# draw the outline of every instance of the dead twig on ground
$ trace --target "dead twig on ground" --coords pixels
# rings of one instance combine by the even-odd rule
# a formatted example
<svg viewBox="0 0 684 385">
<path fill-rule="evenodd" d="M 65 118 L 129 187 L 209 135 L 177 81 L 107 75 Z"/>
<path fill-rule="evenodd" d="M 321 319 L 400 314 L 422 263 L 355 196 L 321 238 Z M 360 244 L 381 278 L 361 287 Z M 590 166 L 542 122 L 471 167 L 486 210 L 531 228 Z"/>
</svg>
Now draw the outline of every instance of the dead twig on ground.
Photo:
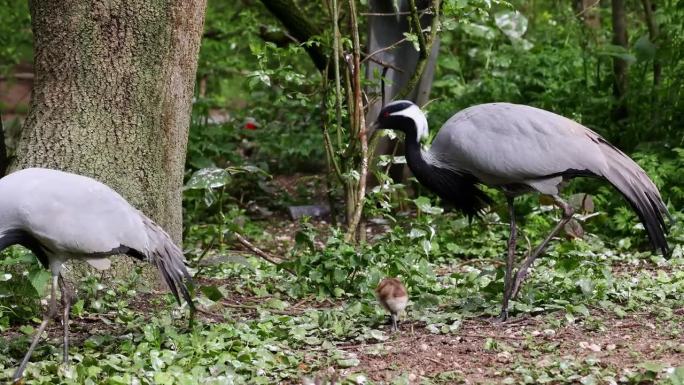
<svg viewBox="0 0 684 385">
<path fill-rule="evenodd" d="M 268 308 L 261 306 L 254 305 L 234 304 L 225 302 L 225 299 L 220 302 L 225 306 L 233 308 L 249 310 L 264 310 L 273 313 L 283 315 L 290 315 L 292 316 L 301 315 L 306 309 L 299 311 L 291 311 L 283 310 Z"/>
<path fill-rule="evenodd" d="M 270 256 L 266 253 L 254 245 L 245 238 L 238 232 L 233 232 L 234 236 L 238 241 L 240 243 L 255 254 L 270 263 L 274 265 L 282 268 L 287 271 L 294 276 L 296 276 L 295 272 L 288 268 L 282 266 Z"/>
</svg>

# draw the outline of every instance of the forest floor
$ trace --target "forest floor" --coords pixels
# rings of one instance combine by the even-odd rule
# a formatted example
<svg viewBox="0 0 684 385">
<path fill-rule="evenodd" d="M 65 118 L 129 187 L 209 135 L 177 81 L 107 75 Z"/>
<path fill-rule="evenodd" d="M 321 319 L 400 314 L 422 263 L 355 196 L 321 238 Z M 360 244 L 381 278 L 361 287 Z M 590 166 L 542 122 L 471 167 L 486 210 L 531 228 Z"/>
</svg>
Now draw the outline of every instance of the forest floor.
<svg viewBox="0 0 684 385">
<path fill-rule="evenodd" d="M 214 384 L 271 383 L 296 384 L 498 384 L 527 383 L 580 384 L 649 383 L 684 384 L 684 260 L 680 256 L 668 262 L 646 260 L 641 256 L 613 259 L 601 256 L 584 272 L 579 264 L 566 273 L 561 265 L 540 264 L 528 279 L 531 295 L 550 295 L 521 300 L 506 323 L 495 320 L 500 296 L 497 287 L 486 293 L 501 267 L 496 257 L 476 268 L 459 260 L 438 259 L 429 266 L 436 276 L 423 286 L 434 288 L 426 293 L 419 283 L 397 333 L 390 332 L 385 315 L 373 298 L 372 292 L 336 297 L 310 291 L 304 295 L 296 289 L 308 278 L 290 277 L 236 242 L 208 252 L 197 273 L 199 321 L 189 329 L 185 310 L 176 310 L 169 296 L 156 291 L 136 291 L 128 287 L 101 290 L 94 296 L 88 294 L 72 318 L 72 370 L 61 368 L 61 327 L 54 322 L 48 329 L 48 340 L 41 343 L 27 370 L 27 384 L 72 383 Z M 283 261 L 294 247 L 300 225 L 279 213 L 259 221 L 255 230 L 243 225 L 244 232 L 252 234 L 252 243 Z M 18 323 L 0 329 L 0 374 L 0 384 L 8 378 L 27 345 L 32 328 Z M 328 221 L 311 220 L 308 224 L 322 235 L 315 240 L 315 248 L 330 249 L 323 240 L 331 235 Z M 369 240 L 387 231 L 382 224 L 368 228 Z M 592 278 L 590 294 L 581 295 L 582 279 Z M 612 294 L 593 299 L 604 287 L 610 288 Z M 297 184 L 285 180 L 283 189 Z M 487 247 L 504 247 L 502 242 Z"/>
</svg>

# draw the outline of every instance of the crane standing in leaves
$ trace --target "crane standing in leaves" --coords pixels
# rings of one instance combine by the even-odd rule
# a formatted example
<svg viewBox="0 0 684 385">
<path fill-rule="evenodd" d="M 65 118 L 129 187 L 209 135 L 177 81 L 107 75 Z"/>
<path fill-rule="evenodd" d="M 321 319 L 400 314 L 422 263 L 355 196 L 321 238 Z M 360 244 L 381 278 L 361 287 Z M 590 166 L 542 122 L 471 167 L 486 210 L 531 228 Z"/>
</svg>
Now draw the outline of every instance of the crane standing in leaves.
<svg viewBox="0 0 684 385">
<path fill-rule="evenodd" d="M 560 184 L 565 180 L 580 176 L 601 178 L 613 185 L 626 199 L 640 218 L 654 247 L 665 255 L 669 254 L 669 248 L 665 237 L 666 227 L 663 216 L 670 216 L 657 188 L 648 176 L 633 160 L 593 131 L 576 122 L 551 112 L 528 106 L 505 103 L 494 103 L 472 106 L 452 116 L 440 129 L 429 150 L 422 150 L 420 140 L 428 136 L 428 124 L 424 113 L 413 102 L 400 100 L 387 104 L 380 112 L 375 126 L 380 129 L 391 129 L 404 132 L 407 164 L 420 183 L 470 217 L 477 215 L 490 204 L 491 200 L 477 185 L 482 184 L 501 189 L 506 197 L 510 216 L 510 231 L 501 319 L 507 319 L 509 299 L 516 297 L 532 263 L 541 254 L 552 237 L 572 218 L 573 210 L 559 195 Z M 529 192 L 537 192 L 551 196 L 556 204 L 562 209 L 562 218 L 538 247 L 524 259 L 513 277 L 513 267 L 515 260 L 516 234 L 514 197 Z"/>
<path fill-rule="evenodd" d="M 64 338 L 63 362 L 68 364 L 69 328 L 68 320 L 72 296 L 61 275 L 62 265 L 69 260 L 83 260 L 100 269 L 105 269 L 111 266 L 107 256 L 123 254 L 155 264 L 179 304 L 181 294 L 193 312 L 194 308 L 187 284 L 191 284 L 191 278 L 186 268 L 184 255 L 164 230 L 130 204 L 111 188 L 93 179 L 79 175 L 48 169 L 32 168 L 15 172 L 0 179 L 0 251 L 14 244 L 22 245 L 32 251 L 41 263 L 52 275 L 49 306 L 28 350 L 13 378 L 16 383 L 20 380 L 31 356 L 46 326 L 57 315 L 56 286 L 60 287 L 62 293 Z"/>
</svg>

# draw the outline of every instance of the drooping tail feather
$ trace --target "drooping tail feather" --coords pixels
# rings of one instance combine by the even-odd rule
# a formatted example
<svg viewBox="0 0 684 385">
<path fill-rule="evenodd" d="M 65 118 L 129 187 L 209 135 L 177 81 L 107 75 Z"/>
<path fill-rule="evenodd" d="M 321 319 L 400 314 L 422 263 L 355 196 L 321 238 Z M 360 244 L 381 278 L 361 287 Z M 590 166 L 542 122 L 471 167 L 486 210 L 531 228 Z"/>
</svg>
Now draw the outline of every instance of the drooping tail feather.
<svg viewBox="0 0 684 385">
<path fill-rule="evenodd" d="M 180 295 L 187 303 L 193 313 L 196 310 L 189 290 L 193 285 L 192 279 L 185 266 L 186 260 L 180 248 L 174 244 L 172 240 L 168 234 L 151 220 L 145 218 L 145 224 L 148 230 L 148 236 L 150 240 L 150 249 L 148 253 L 149 262 L 153 264 L 157 267 L 169 288 L 180 306 Z"/>
<path fill-rule="evenodd" d="M 672 217 L 663 201 L 657 188 L 653 182 L 638 164 L 619 150 L 609 144 L 605 144 L 600 147 L 606 157 L 609 168 L 603 175 L 627 200 L 639 217 L 647 232 L 654 249 L 658 250 L 665 256 L 669 255 L 669 246 L 666 239 L 666 234 L 668 230 L 663 217 L 665 214 L 672 222 Z"/>
</svg>

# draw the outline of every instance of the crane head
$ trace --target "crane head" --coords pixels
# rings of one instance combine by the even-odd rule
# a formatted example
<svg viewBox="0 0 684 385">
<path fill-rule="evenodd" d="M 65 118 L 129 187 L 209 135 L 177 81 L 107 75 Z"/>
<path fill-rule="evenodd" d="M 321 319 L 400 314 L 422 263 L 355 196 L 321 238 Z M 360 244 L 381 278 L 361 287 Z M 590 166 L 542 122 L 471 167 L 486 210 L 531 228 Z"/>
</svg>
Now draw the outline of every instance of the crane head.
<svg viewBox="0 0 684 385">
<path fill-rule="evenodd" d="M 402 131 L 408 138 L 414 135 L 419 143 L 423 138 L 428 136 L 428 124 L 425 115 L 417 105 L 410 101 L 402 100 L 397 100 L 385 105 L 380 112 L 377 120 L 374 126 L 379 129 L 388 129 Z"/>
</svg>

